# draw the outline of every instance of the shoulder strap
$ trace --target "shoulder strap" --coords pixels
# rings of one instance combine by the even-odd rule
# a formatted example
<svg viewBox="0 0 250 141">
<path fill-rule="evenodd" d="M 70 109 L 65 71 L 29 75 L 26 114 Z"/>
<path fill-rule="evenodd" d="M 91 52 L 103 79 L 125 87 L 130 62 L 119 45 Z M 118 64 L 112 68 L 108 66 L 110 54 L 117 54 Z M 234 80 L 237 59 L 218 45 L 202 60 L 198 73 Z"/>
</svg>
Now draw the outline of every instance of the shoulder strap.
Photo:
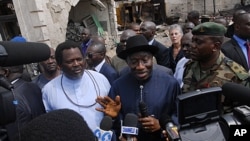
<svg viewBox="0 0 250 141">
<path fill-rule="evenodd" d="M 234 72 L 239 79 L 243 81 L 248 79 L 250 76 L 248 72 L 240 65 L 229 58 L 228 57 L 224 57 L 224 61 L 227 66 Z"/>
</svg>

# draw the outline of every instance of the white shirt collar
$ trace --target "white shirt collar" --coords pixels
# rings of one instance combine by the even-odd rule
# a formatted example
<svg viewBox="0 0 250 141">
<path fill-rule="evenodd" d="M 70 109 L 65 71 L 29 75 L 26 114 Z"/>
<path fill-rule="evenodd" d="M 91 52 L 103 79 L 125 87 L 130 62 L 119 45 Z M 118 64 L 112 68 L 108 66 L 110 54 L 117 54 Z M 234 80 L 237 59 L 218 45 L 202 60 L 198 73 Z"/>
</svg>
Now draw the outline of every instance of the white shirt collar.
<svg viewBox="0 0 250 141">
<path fill-rule="evenodd" d="M 99 72 L 100 72 L 101 67 L 102 67 L 105 62 L 105 59 L 103 59 L 101 63 L 98 64 L 95 68 L 96 71 Z"/>
<path fill-rule="evenodd" d="M 154 41 L 154 39 L 153 39 L 147 43 L 150 45 L 152 45 Z"/>
<path fill-rule="evenodd" d="M 18 78 L 14 80 L 10 83 L 13 84 L 19 80 L 19 78 Z"/>
</svg>

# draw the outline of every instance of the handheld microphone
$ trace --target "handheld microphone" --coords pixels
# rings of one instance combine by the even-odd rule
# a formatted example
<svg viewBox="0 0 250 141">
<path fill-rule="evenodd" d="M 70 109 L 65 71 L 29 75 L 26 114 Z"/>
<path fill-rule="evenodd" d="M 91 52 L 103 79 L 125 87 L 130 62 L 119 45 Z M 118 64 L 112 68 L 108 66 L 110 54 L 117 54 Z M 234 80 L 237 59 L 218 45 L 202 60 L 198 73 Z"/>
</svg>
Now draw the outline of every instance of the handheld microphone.
<svg viewBox="0 0 250 141">
<path fill-rule="evenodd" d="M 113 125 L 113 122 L 111 117 L 109 116 L 104 116 L 100 124 L 100 129 L 98 126 L 97 128 L 94 132 L 95 135 L 98 139 L 98 141 L 111 141 L 113 133 L 114 132 L 110 131 Z"/>
<path fill-rule="evenodd" d="M 29 42 L 17 42 L 4 41 L 0 42 L 0 66 L 4 67 L 9 66 L 13 66 L 26 64 L 38 62 L 43 61 L 49 58 L 50 54 L 50 49 L 48 45 L 43 43 Z"/>
<path fill-rule="evenodd" d="M 232 83 L 234 82 L 228 82 L 230 83 L 225 83 L 222 87 L 222 91 L 224 96 L 236 101 L 243 105 L 250 105 L 249 103 L 250 99 L 250 88 L 248 88 L 240 84 Z"/>
<path fill-rule="evenodd" d="M 138 118 L 137 115 L 136 115 L 132 113 L 127 113 L 129 114 L 126 114 L 124 121 L 124 123 L 121 130 L 122 134 L 125 135 L 126 139 L 127 137 L 127 141 L 133 141 L 132 136 L 134 136 L 138 135 L 138 130 L 137 126 L 138 122 Z"/>
<path fill-rule="evenodd" d="M 169 140 L 172 141 L 181 141 L 178 130 L 178 127 L 171 122 L 168 122 L 166 125 L 166 131 L 168 135 Z"/>
<path fill-rule="evenodd" d="M 146 104 L 144 103 L 146 102 L 140 101 L 139 105 L 139 109 L 142 117 L 146 117 L 149 116 Z"/>
</svg>

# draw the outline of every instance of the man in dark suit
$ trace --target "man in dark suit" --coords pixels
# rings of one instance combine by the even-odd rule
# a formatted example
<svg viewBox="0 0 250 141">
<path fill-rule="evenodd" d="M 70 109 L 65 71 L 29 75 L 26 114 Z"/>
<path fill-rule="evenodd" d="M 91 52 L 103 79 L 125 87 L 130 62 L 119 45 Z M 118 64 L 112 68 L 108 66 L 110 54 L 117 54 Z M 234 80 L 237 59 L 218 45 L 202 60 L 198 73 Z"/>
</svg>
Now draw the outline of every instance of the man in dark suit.
<svg viewBox="0 0 250 141">
<path fill-rule="evenodd" d="M 248 54 L 248 49 L 246 46 L 246 44 L 250 38 L 250 29 L 249 25 L 250 21 L 250 13 L 241 13 L 243 14 L 239 14 L 234 21 L 234 34 L 230 41 L 225 42 L 222 46 L 222 51 L 225 55 L 245 68 L 246 71 L 249 71 L 250 67 L 250 62 L 248 61 L 248 57 L 250 57 Z"/>
<path fill-rule="evenodd" d="M 18 134 L 19 130 L 27 125 L 30 121 L 39 116 L 45 113 L 45 109 L 42 100 L 42 96 L 41 89 L 35 84 L 31 82 L 28 82 L 21 78 L 21 77 L 23 73 L 23 65 L 18 66 L 6 67 L 1 67 L 0 70 L 0 74 L 6 77 L 8 81 L 10 81 L 13 86 L 14 86 L 13 93 L 15 97 L 15 100 L 19 102 L 17 103 L 16 108 L 16 121 L 8 124 L 4 127 L 8 130 L 7 131 L 9 141 L 14 141 L 17 135 L 17 139 L 19 137 Z"/>
<path fill-rule="evenodd" d="M 116 80 L 118 78 L 118 74 L 116 70 L 109 64 L 106 61 L 105 63 L 106 48 L 104 44 L 101 42 L 95 41 L 91 43 L 86 52 L 86 59 L 88 66 L 88 68 L 96 71 L 104 75 L 108 80 L 111 85 L 115 79 Z"/>
<path fill-rule="evenodd" d="M 150 21 L 144 21 L 141 25 L 140 29 L 141 33 L 147 40 L 149 45 L 151 45 L 155 46 L 159 49 L 156 55 L 155 56 L 157 63 L 157 64 L 167 67 L 167 59 L 166 55 L 168 54 L 169 50 L 168 48 L 156 40 L 155 41 L 154 37 L 156 33 L 156 24 L 154 22 Z"/>
</svg>

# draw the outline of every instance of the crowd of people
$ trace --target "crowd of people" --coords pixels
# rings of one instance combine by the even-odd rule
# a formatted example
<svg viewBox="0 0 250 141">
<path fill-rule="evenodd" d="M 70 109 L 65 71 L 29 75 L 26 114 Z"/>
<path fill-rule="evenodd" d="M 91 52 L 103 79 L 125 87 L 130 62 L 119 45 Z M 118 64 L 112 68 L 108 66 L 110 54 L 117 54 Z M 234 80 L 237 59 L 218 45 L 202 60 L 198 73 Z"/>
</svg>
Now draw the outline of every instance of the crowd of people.
<svg viewBox="0 0 250 141">
<path fill-rule="evenodd" d="M 8 141 L 21 140 L 32 140 L 36 134 L 49 140 L 48 136 L 40 134 L 57 131 L 56 125 L 59 128 L 66 126 L 65 121 L 68 125 L 74 124 L 79 130 L 72 129 L 75 133 L 70 132 L 70 135 L 82 137 L 82 139 L 95 140 L 93 132 L 93 137 L 85 137 L 76 133 L 85 134 L 78 126 L 87 125 L 86 129 L 89 136 L 89 131 L 95 132 L 96 127 L 100 127 L 100 123 L 105 114 L 113 118 L 113 134 L 112 141 L 120 140 L 127 141 L 126 136 L 121 135 L 121 126 L 123 121 L 127 114 L 132 113 L 138 115 L 138 125 L 139 135 L 130 137 L 135 141 L 163 141 L 168 140 L 165 130 L 166 123 L 170 121 L 178 125 L 178 117 L 176 101 L 177 97 L 182 94 L 199 89 L 214 87 L 222 87 L 225 83 L 233 82 L 250 88 L 250 29 L 249 25 L 250 17 L 250 13 L 242 10 L 233 18 L 233 28 L 223 24 L 223 18 L 217 18 L 211 21 L 201 22 L 197 11 L 191 11 L 187 17 L 187 21 L 183 26 L 179 24 L 174 24 L 169 26 L 169 34 L 172 44 L 171 46 L 166 46 L 155 39 L 156 30 L 156 24 L 152 21 L 144 21 L 140 24 L 133 23 L 128 29 L 124 30 L 120 37 L 120 42 L 116 48 L 116 55 L 111 58 L 106 53 L 105 40 L 101 37 L 93 36 L 88 28 L 78 29 L 82 39 L 81 44 L 68 40 L 61 43 L 55 49 L 51 48 L 51 53 L 48 59 L 38 63 L 40 74 L 33 78 L 28 79 L 24 79 L 25 66 L 0 67 L 0 74 L 7 78 L 14 86 L 14 94 L 19 103 L 16 108 L 17 112 L 16 121 L 1 127 L 7 129 Z M 222 114 L 232 112 L 233 108 L 239 105 L 239 102 L 222 95 Z M 59 140 L 69 140 L 68 133 L 60 128 L 58 136 L 62 136 Z M 69 114 L 79 114 L 72 120 L 60 111 L 62 109 L 68 109 L 73 111 L 64 111 Z M 147 115 L 141 112 L 139 105 L 143 103 L 147 106 Z M 58 120 L 51 119 L 51 115 L 55 116 L 53 111 L 58 111 L 59 115 Z M 80 117 L 84 119 L 77 127 L 75 120 Z M 57 134 L 50 134 L 52 139 L 58 139 Z M 68 118 L 68 121 L 59 118 L 60 116 Z M 44 123 L 43 119 L 47 119 L 48 123 Z M 53 126 L 53 130 L 49 130 L 49 126 Z M 227 36 L 227 33 L 231 33 L 231 36 Z M 42 129 L 36 129 L 39 125 Z M 67 126 L 66 130 L 72 130 Z M 224 38 L 228 38 L 225 42 Z M 50 113 L 48 117 L 45 116 Z"/>
</svg>

